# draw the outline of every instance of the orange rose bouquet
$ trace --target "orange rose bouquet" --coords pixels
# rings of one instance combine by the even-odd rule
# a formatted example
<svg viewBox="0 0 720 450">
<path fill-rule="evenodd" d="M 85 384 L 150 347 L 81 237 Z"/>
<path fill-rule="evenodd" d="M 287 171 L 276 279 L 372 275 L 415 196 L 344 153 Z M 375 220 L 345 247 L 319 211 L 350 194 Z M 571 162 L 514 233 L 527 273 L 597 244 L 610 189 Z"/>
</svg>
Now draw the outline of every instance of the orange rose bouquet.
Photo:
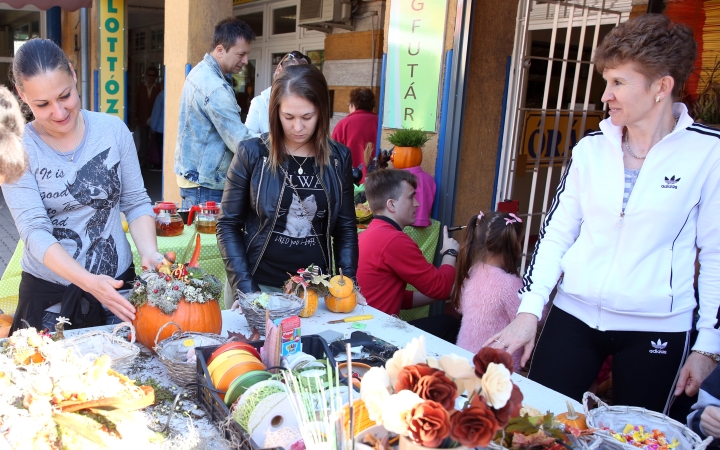
<svg viewBox="0 0 720 450">
<path fill-rule="evenodd" d="M 470 448 L 489 446 L 498 431 L 506 426 L 510 418 L 518 416 L 523 400 L 522 394 L 511 378 L 513 364 L 512 357 L 506 352 L 490 348 L 483 348 L 474 357 L 472 362 L 453 354 L 443 356 L 438 359 L 426 357 L 424 336 L 412 340 L 404 349 L 397 351 L 384 367 L 373 368 L 363 376 L 361 384 L 361 398 L 364 402 L 371 420 L 419 445 L 430 448 L 451 448 L 460 445 Z M 467 400 L 458 397 L 467 392 Z"/>
</svg>

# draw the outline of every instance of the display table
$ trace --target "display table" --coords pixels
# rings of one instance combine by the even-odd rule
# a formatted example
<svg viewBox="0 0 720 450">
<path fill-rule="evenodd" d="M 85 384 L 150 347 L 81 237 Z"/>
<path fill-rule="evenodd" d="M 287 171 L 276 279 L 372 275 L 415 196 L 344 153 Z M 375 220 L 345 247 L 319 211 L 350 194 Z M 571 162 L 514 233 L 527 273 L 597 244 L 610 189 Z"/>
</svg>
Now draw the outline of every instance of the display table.
<svg viewBox="0 0 720 450">
<path fill-rule="evenodd" d="M 20 239 L 0 281 L 0 308 L 6 314 L 14 314 L 18 301 L 18 292 L 22 271 L 21 262 L 24 244 Z M 201 234 L 201 250 L 199 262 L 203 269 L 219 278 L 223 284 L 226 279 L 226 273 L 217 243 L 216 234 Z M 177 252 L 177 257 L 181 258 L 188 244 L 193 237 L 195 230 L 194 226 L 186 226 L 182 235 L 171 237 L 157 237 L 158 251 L 163 254 L 171 250 Z M 133 261 L 138 274 L 141 269 L 141 258 L 133 241 L 130 233 L 126 233 L 133 255 Z M 224 302 L 219 298 L 221 306 Z"/>
<path fill-rule="evenodd" d="M 194 402 L 194 388 L 191 388 L 170 421 L 169 438 L 176 440 L 191 439 L 203 443 L 205 448 L 228 448 L 219 431 L 207 418 L 205 413 Z M 372 314 L 373 320 L 358 322 L 365 325 L 364 332 L 386 341 L 401 348 L 414 338 L 419 337 L 423 332 L 369 306 L 358 306 L 351 314 Z M 132 364 L 121 372 L 140 383 L 151 381 L 156 385 L 156 394 L 160 388 L 173 395 L 181 389 L 171 381 L 164 365 L 148 350 L 141 346 L 142 351 Z M 513 380 L 523 393 L 525 405 L 531 406 L 541 411 L 551 411 L 557 414 L 565 411 L 568 398 L 514 373 Z M 301 319 L 301 330 L 304 335 L 316 334 L 326 330 L 332 330 L 340 333 L 347 339 L 355 329 L 352 323 L 328 324 L 329 321 L 343 318 L 349 315 L 333 313 L 327 310 L 324 305 L 320 305 L 315 315 L 310 318 Z M 471 360 L 473 354 L 433 336 L 425 334 L 427 355 L 435 358 L 453 353 Z M 228 331 L 239 332 L 247 336 L 251 333 L 244 316 L 237 311 L 224 310 L 222 314 L 223 320 L 222 334 L 227 335 Z M 132 414 L 144 415 L 150 428 L 156 429 L 166 422 L 169 410 L 168 403 L 162 401 L 158 404 Z M 112 326 L 64 331 L 67 338 L 96 330 L 112 331 Z M 158 447 L 167 448 L 167 443 L 158 442 Z M 578 403 L 570 400 L 578 410 L 582 410 Z"/>
</svg>

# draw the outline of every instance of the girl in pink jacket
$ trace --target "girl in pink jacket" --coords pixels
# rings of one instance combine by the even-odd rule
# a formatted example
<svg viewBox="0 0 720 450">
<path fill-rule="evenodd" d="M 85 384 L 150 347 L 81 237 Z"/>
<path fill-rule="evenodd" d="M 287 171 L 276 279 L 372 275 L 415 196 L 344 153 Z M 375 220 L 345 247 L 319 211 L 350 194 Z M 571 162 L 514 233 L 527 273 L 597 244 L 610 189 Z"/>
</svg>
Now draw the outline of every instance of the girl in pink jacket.
<svg viewBox="0 0 720 450">
<path fill-rule="evenodd" d="M 473 217 L 468 224 L 464 241 L 457 259 L 454 289 L 451 300 L 454 307 L 463 315 L 461 327 L 458 336 L 457 345 L 473 353 L 477 352 L 488 338 L 503 329 L 515 318 L 520 301 L 518 291 L 523 285 L 522 281 L 517 275 L 518 262 L 521 252 L 522 220 L 514 214 L 495 212 L 485 214 L 481 213 Z M 520 367 L 519 363 L 522 352 L 518 351 L 513 356 L 516 372 Z"/>
</svg>

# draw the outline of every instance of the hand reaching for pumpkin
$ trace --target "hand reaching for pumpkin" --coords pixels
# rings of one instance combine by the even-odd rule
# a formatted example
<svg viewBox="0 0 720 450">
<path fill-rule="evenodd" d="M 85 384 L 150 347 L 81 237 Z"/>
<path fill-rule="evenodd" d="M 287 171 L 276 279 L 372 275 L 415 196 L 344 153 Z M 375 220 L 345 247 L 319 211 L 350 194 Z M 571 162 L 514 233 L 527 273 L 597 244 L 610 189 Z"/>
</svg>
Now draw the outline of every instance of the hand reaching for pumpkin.
<svg viewBox="0 0 720 450">
<path fill-rule="evenodd" d="M 523 367 L 529 359 L 535 344 L 535 338 L 537 330 L 538 317 L 530 313 L 519 313 L 513 321 L 500 332 L 490 337 L 482 346 L 489 346 L 493 348 L 503 349 L 512 355 L 519 349 L 524 349 L 520 363 Z"/>
<path fill-rule="evenodd" d="M 93 277 L 84 290 L 92 295 L 123 321 L 131 321 L 135 319 L 135 307 L 117 291 L 122 287 L 124 282 L 105 275 L 90 275 Z"/>
</svg>

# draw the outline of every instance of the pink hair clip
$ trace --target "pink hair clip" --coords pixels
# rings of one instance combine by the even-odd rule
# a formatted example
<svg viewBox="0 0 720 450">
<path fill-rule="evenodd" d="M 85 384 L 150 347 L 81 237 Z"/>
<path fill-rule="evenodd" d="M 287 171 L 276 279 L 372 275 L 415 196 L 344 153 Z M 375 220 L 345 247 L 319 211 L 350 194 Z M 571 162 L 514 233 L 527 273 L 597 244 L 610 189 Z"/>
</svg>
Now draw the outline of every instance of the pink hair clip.
<svg viewBox="0 0 720 450">
<path fill-rule="evenodd" d="M 477 216 L 477 220 L 480 221 L 484 216 L 484 214 L 481 210 Z"/>
<path fill-rule="evenodd" d="M 516 222 L 518 223 L 522 223 L 522 219 L 519 218 L 519 217 L 512 213 L 509 213 L 510 218 L 506 218 L 505 220 L 506 222 L 506 226 Z"/>
</svg>

